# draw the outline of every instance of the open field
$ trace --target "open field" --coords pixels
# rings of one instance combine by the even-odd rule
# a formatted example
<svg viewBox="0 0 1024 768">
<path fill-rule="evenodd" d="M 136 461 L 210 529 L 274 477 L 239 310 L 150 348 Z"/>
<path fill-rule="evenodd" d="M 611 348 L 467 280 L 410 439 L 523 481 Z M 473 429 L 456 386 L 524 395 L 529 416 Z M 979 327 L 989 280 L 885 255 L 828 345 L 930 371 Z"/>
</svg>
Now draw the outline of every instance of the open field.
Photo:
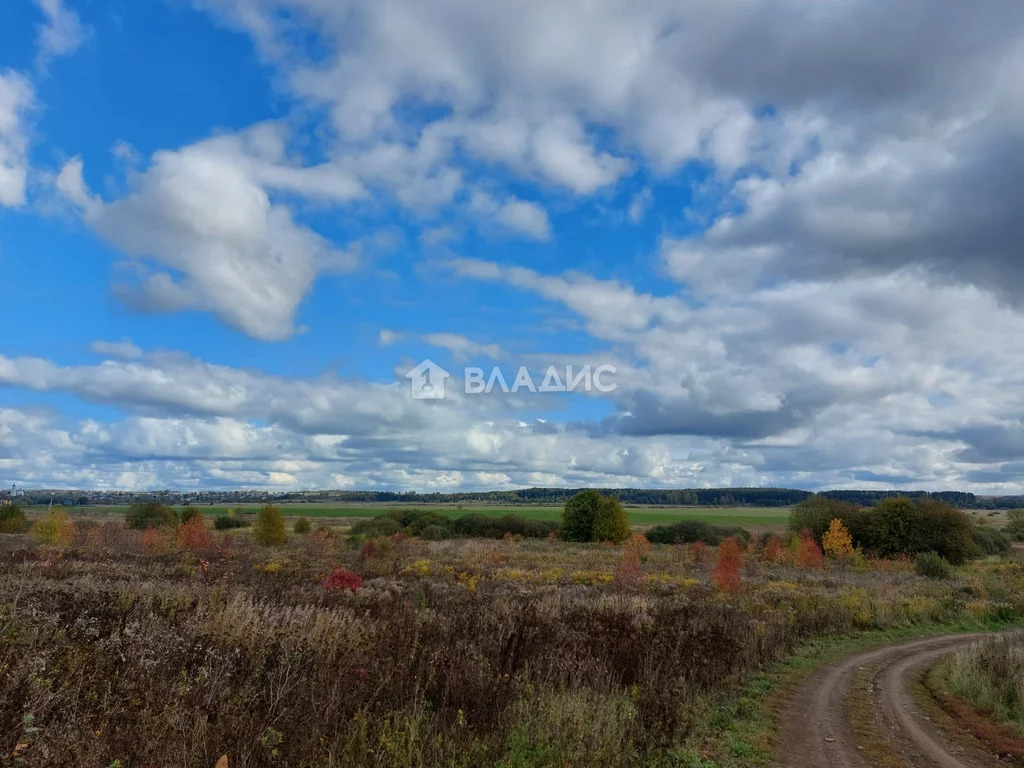
<svg viewBox="0 0 1024 768">
<path fill-rule="evenodd" d="M 0 751 L 32 766 L 210 766 L 227 754 L 232 768 L 287 765 L 400 768 L 540 768 L 574 765 L 596 768 L 680 768 L 760 765 L 770 761 L 770 742 L 748 739 L 737 721 L 756 709 L 739 701 L 749 682 L 809 640 L 872 630 L 908 630 L 1024 619 L 1024 569 L 1013 554 L 961 566 L 950 581 L 924 580 L 907 560 L 856 559 L 846 564 L 802 558 L 800 546 L 716 549 L 702 545 L 652 545 L 639 536 L 620 546 L 509 538 L 430 541 L 398 536 L 359 541 L 317 530 L 280 546 L 258 547 L 249 532 L 184 539 L 184 529 L 128 530 L 122 523 L 80 519 L 59 543 L 40 544 L 27 534 L 0 535 Z"/>
<path fill-rule="evenodd" d="M 785 528 L 790 511 L 788 507 L 635 507 L 626 507 L 634 527 L 693 520 L 715 524 L 745 526 L 756 530 Z M 454 517 L 474 513 L 497 517 L 511 514 L 531 519 L 546 520 L 560 520 L 563 506 L 499 505 L 419 505 L 405 505 Z M 390 509 L 404 507 L 397 504 L 367 504 L 355 505 L 319 504 L 278 505 L 285 517 L 334 518 L 367 518 L 384 514 Z M 127 510 L 128 506 L 88 506 L 67 508 L 75 516 L 109 519 L 122 517 Z M 241 504 L 232 506 L 199 506 L 207 516 L 225 515 L 230 508 L 245 513 L 255 513 L 260 505 Z M 26 510 L 31 517 L 45 514 L 46 507 L 30 507 Z"/>
</svg>

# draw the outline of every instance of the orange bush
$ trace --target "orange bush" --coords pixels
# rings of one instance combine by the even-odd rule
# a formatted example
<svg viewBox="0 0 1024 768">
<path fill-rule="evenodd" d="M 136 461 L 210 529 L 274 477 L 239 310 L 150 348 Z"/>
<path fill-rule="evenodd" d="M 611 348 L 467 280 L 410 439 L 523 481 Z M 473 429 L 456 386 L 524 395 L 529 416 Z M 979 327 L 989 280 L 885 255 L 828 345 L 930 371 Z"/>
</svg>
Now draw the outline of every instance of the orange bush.
<svg viewBox="0 0 1024 768">
<path fill-rule="evenodd" d="M 742 563 L 742 553 L 740 541 L 734 536 L 726 539 L 719 545 L 717 563 L 712 574 L 712 579 L 718 588 L 731 593 L 737 591 L 742 583 L 741 569 Z"/>
<path fill-rule="evenodd" d="M 142 539 L 142 543 L 143 549 L 152 554 L 165 554 L 172 551 L 175 547 L 176 543 L 176 536 L 174 530 L 166 528 L 148 528 L 143 532 Z"/>
<path fill-rule="evenodd" d="M 636 533 L 631 536 L 624 545 L 623 559 L 634 561 L 638 564 L 644 562 L 652 547 L 650 541 L 642 534 Z"/>
<path fill-rule="evenodd" d="M 213 536 L 206 528 L 204 518 L 201 514 L 190 518 L 181 528 L 178 534 L 178 543 L 184 549 L 190 551 L 205 550 L 213 547 Z"/>
<path fill-rule="evenodd" d="M 797 566 L 805 568 L 822 568 L 824 565 L 824 556 L 811 531 L 807 529 L 801 532 L 799 541 L 797 547 L 795 560 Z"/>
<path fill-rule="evenodd" d="M 769 564 L 777 564 L 783 562 L 785 558 L 785 545 L 782 539 L 777 535 L 773 534 L 768 540 L 762 553 L 762 561 Z"/>
</svg>

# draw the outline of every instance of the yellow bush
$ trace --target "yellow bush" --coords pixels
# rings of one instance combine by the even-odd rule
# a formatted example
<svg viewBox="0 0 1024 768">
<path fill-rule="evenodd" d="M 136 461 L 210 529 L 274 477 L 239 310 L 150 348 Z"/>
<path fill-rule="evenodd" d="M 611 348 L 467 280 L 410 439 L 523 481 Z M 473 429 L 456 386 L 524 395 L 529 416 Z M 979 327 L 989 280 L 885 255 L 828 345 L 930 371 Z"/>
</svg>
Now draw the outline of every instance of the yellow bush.
<svg viewBox="0 0 1024 768">
<path fill-rule="evenodd" d="M 842 560 L 850 557 L 854 552 L 851 535 L 840 519 L 833 519 L 828 530 L 824 535 L 822 541 L 824 553 L 830 558 Z"/>
<path fill-rule="evenodd" d="M 33 537 L 39 544 L 64 548 L 69 546 L 74 538 L 75 526 L 69 515 L 60 509 L 51 509 L 47 516 L 37 522 L 32 526 L 31 533 Z"/>
</svg>

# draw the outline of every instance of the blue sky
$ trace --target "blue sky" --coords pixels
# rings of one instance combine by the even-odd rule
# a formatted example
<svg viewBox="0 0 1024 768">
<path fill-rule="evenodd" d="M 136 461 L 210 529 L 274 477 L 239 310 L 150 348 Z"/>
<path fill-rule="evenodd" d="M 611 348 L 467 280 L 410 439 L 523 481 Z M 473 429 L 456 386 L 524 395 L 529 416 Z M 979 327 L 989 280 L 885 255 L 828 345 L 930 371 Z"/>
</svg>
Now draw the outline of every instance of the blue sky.
<svg viewBox="0 0 1024 768">
<path fill-rule="evenodd" d="M 154 3 L 17 0 L 0 8 L 0 266 L 5 294 L 0 343 L 0 481 L 39 487 L 502 488 L 534 485 L 884 487 L 894 477 L 916 487 L 1020 493 L 1024 446 L 1019 192 L 1022 180 L 1024 9 L 999 1 L 968 12 L 959 3 L 912 0 L 895 9 L 855 0 L 808 14 L 802 2 L 575 2 L 489 7 L 460 0 L 322 3 L 315 0 L 163 0 Z M 564 365 L 616 366 L 614 392 L 468 395 L 461 388 L 464 366 L 538 371 Z M 427 357 L 455 374 L 443 401 L 416 401 L 404 373 Z"/>
</svg>

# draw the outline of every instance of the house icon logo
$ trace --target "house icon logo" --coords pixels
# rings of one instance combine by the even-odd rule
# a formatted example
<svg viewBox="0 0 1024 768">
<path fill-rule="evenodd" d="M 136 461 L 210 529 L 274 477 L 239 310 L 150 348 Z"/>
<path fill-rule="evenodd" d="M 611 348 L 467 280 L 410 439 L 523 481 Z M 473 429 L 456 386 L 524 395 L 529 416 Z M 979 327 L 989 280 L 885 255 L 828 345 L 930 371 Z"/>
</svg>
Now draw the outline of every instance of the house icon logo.
<svg viewBox="0 0 1024 768">
<path fill-rule="evenodd" d="M 450 374 L 445 370 L 428 359 L 426 359 L 407 373 L 406 377 L 410 379 L 411 395 L 412 399 L 444 399 L 445 379 L 450 378 Z"/>
</svg>

